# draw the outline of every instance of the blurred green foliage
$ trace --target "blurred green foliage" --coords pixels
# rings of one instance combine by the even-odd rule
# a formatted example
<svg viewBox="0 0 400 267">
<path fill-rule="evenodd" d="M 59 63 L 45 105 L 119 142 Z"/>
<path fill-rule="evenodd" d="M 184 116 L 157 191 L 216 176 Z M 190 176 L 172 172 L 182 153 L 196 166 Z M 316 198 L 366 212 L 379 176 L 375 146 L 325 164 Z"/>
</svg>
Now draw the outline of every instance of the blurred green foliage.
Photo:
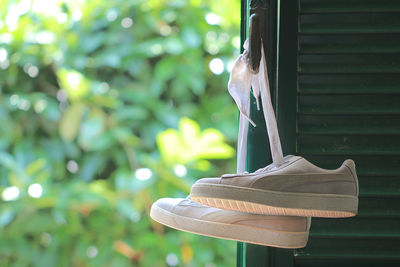
<svg viewBox="0 0 400 267">
<path fill-rule="evenodd" d="M 238 48 L 239 36 L 240 1 L 223 0 L 218 1 L 204 0 L 68 0 L 1 0 L 0 5 L 0 169 L 0 266 L 234 266 L 236 243 L 193 235 L 166 228 L 149 219 L 148 214 L 151 203 L 160 197 L 183 197 L 188 193 L 191 183 L 197 178 L 234 171 L 233 147 L 236 134 L 237 111 L 226 91 L 227 67 Z M 218 59 L 215 67 L 210 63 L 212 59 Z"/>
</svg>

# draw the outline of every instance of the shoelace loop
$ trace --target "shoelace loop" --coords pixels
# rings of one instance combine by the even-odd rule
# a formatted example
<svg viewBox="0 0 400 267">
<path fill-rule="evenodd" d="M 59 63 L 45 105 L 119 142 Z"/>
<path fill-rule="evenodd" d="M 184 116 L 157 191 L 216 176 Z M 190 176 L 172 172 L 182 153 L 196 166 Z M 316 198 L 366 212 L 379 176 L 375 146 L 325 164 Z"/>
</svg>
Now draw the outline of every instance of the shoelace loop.
<svg viewBox="0 0 400 267">
<path fill-rule="evenodd" d="M 250 97 L 251 87 L 253 87 L 253 93 L 258 102 L 258 96 L 261 95 L 262 107 L 267 129 L 271 152 L 274 166 L 278 167 L 284 163 L 281 144 L 274 110 L 272 104 L 268 77 L 267 66 L 265 58 L 264 49 L 261 42 L 261 57 L 259 71 L 257 74 L 252 74 L 250 70 L 249 63 L 247 56 L 248 41 L 244 43 L 245 52 L 238 57 L 232 69 L 228 85 L 228 90 L 235 101 L 240 111 L 237 159 L 237 173 L 244 173 L 247 150 L 246 146 L 247 142 L 248 128 L 248 123 L 250 122 L 255 126 L 254 122 L 250 119 Z M 260 169 L 265 170 L 265 167 Z"/>
</svg>

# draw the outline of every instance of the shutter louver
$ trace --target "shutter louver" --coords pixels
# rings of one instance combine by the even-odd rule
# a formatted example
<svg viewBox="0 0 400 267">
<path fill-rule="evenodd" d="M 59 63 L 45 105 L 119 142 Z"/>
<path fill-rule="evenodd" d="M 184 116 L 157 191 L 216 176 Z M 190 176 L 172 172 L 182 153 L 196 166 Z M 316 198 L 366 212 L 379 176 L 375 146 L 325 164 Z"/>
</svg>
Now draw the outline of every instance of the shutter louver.
<svg viewBox="0 0 400 267">
<path fill-rule="evenodd" d="M 297 153 L 319 166 L 327 168 L 336 168 L 345 158 L 352 158 L 356 163 L 360 186 L 359 207 L 359 215 L 353 218 L 341 219 L 313 219 L 309 242 L 306 248 L 295 250 L 295 266 L 400 266 L 400 1 L 392 0 L 333 0 L 329 1 L 313 0 L 300 0 L 299 29 L 297 116 Z"/>
</svg>

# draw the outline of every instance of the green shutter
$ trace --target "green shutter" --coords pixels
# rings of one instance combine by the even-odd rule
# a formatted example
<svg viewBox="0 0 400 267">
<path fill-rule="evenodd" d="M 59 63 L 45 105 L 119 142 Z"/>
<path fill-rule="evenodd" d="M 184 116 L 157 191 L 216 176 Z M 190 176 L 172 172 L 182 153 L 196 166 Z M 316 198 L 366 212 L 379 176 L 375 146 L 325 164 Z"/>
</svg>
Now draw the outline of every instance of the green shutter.
<svg viewBox="0 0 400 267">
<path fill-rule="evenodd" d="M 400 0 L 300 0 L 298 28 L 298 57 L 297 128 L 296 151 L 317 165 L 328 168 L 336 168 L 345 158 L 353 158 L 356 163 L 360 186 L 359 215 L 353 218 L 343 219 L 313 219 L 309 242 L 306 248 L 294 251 L 294 266 L 400 266 Z"/>
<path fill-rule="evenodd" d="M 277 0 L 280 33 L 278 45 L 279 49 L 276 88 L 276 112 L 284 153 L 289 154 L 298 153 L 321 167 L 336 168 L 345 158 L 352 158 L 356 162 L 360 185 L 359 216 L 345 219 L 325 219 L 313 218 L 309 242 L 305 249 L 289 250 L 248 245 L 245 250 L 240 250 L 238 266 L 298 267 L 323 266 L 351 267 L 356 266 L 400 266 L 400 0 Z M 262 164 L 266 158 L 250 157 L 249 166 Z M 242 19 L 247 20 L 247 0 L 242 0 Z M 254 140 L 263 141 L 265 137 L 251 133 Z"/>
</svg>

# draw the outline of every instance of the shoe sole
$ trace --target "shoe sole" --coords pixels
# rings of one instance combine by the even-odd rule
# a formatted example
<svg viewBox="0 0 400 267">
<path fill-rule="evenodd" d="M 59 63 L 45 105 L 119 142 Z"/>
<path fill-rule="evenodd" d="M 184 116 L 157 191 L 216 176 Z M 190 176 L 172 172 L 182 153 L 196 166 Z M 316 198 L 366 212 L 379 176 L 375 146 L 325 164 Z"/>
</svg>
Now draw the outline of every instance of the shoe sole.
<svg viewBox="0 0 400 267">
<path fill-rule="evenodd" d="M 280 192 L 216 184 L 209 184 L 203 183 L 193 185 L 190 196 L 192 200 L 201 204 L 221 209 L 243 212 L 270 215 L 302 216 L 307 217 L 342 218 L 356 216 L 358 207 L 358 197 L 355 196 L 332 194 L 302 193 Z"/>
<path fill-rule="evenodd" d="M 158 206 L 154 205 L 151 207 L 150 217 L 154 220 L 169 227 L 179 230 L 187 232 L 211 237 L 220 238 L 266 246 L 270 246 L 282 248 L 301 248 L 306 246 L 309 234 L 308 232 L 293 232 L 279 231 L 239 225 L 214 222 L 210 221 L 205 221 L 193 218 L 186 217 L 174 214 Z"/>
</svg>

